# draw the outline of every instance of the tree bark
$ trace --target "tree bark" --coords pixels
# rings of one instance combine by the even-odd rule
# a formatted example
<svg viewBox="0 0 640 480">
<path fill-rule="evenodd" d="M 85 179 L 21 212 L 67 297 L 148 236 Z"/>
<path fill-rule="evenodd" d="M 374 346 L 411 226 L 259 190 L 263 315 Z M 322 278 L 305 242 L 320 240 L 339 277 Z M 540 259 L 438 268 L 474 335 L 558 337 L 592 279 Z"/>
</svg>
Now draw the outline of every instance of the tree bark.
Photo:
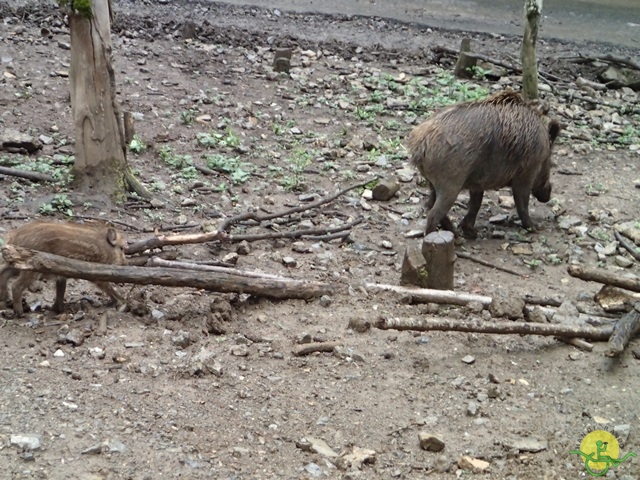
<svg viewBox="0 0 640 480">
<path fill-rule="evenodd" d="M 93 281 L 147 285 L 151 284 L 173 287 L 191 287 L 227 293 L 244 293 L 276 299 L 286 299 L 291 298 L 308 299 L 334 293 L 338 287 L 324 283 L 287 279 L 278 280 L 225 274 L 217 272 L 192 271 L 169 268 L 162 268 L 119 266 L 80 261 L 48 253 L 34 251 L 6 244 L 2 249 L 3 258 L 17 269 L 41 272 L 69 278 L 77 278 Z"/>
<path fill-rule="evenodd" d="M 115 75 L 112 67 L 111 22 L 110 0 L 91 0 L 91 10 L 93 14 L 90 18 L 77 12 L 69 13 L 71 48 L 70 75 L 71 100 L 76 137 L 76 144 L 74 171 L 75 187 L 82 192 L 96 194 L 105 194 L 117 202 L 122 202 L 131 182 L 138 183 L 130 171 L 126 157 L 126 149 L 119 108 L 116 99 Z"/>
<path fill-rule="evenodd" d="M 538 99 L 538 76 L 536 52 L 536 45 L 539 22 L 542 10 L 543 0 L 525 0 L 524 13 L 526 20 L 521 51 L 521 61 L 523 68 L 523 94 L 526 100 Z"/>
</svg>

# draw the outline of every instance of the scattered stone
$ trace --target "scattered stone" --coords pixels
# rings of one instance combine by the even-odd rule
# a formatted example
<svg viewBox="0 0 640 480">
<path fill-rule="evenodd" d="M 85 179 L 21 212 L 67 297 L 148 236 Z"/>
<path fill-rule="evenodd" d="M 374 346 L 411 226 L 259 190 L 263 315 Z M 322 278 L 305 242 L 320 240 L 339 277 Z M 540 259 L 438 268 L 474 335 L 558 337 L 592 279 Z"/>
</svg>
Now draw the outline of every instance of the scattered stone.
<svg viewBox="0 0 640 480">
<path fill-rule="evenodd" d="M 64 337 L 64 341 L 73 345 L 74 346 L 80 346 L 84 343 L 85 337 L 84 333 L 78 329 L 73 329 L 67 333 Z"/>
<path fill-rule="evenodd" d="M 103 453 L 104 450 L 106 450 L 106 446 L 103 444 L 97 444 L 91 446 L 80 452 L 83 455 L 97 455 Z"/>
<path fill-rule="evenodd" d="M 376 452 L 373 450 L 360 448 L 356 446 L 353 446 L 350 453 L 344 452 L 336 461 L 337 466 L 343 470 L 349 470 L 360 469 L 365 464 L 374 464 L 376 461 Z"/>
<path fill-rule="evenodd" d="M 533 255 L 533 251 L 531 245 L 526 243 L 521 243 L 511 246 L 511 250 L 514 255 L 529 255 L 527 256 Z"/>
<path fill-rule="evenodd" d="M 239 255 L 235 252 L 231 252 L 223 257 L 222 260 L 223 262 L 228 263 L 234 265 L 236 265 L 239 259 Z"/>
<path fill-rule="evenodd" d="M 466 356 L 462 358 L 462 360 L 464 363 L 468 364 L 472 364 L 475 362 L 475 358 L 473 356 L 469 355 Z"/>
<path fill-rule="evenodd" d="M 53 138 L 43 134 L 39 136 L 38 139 L 41 143 L 45 145 L 51 145 L 49 144 L 53 143 Z"/>
<path fill-rule="evenodd" d="M 306 193 L 304 194 L 300 194 L 298 197 L 299 201 L 304 202 L 311 202 L 315 200 L 317 196 L 315 193 Z"/>
<path fill-rule="evenodd" d="M 282 262 L 285 267 L 290 268 L 294 268 L 297 266 L 297 262 L 296 261 L 293 257 L 287 256 L 282 258 Z"/>
<path fill-rule="evenodd" d="M 5 150 L 14 153 L 25 153 L 30 154 L 42 149 L 43 145 L 39 140 L 28 134 L 22 133 L 16 130 L 5 128 L 0 135 L 0 150 Z"/>
<path fill-rule="evenodd" d="M 189 332 L 180 330 L 176 335 L 171 336 L 171 342 L 176 346 L 183 349 L 186 348 L 196 341 L 192 338 Z"/>
<path fill-rule="evenodd" d="M 200 205 L 200 201 L 198 199 L 192 198 L 183 198 L 181 202 L 181 206 L 183 207 L 187 207 L 196 206 Z M 163 208 L 164 204 L 162 204 L 162 206 L 156 208 Z"/>
<path fill-rule="evenodd" d="M 476 314 L 477 314 L 481 313 L 484 309 L 484 305 L 479 301 L 470 301 L 466 306 L 466 310 L 471 313 Z"/>
<path fill-rule="evenodd" d="M 579 319 L 580 315 L 578 310 L 576 306 L 572 301 L 567 299 L 568 300 L 563 301 L 561 305 L 557 309 L 553 316 L 554 323 L 562 323 L 568 325 L 573 325 L 575 326 L 583 324 Z"/>
<path fill-rule="evenodd" d="M 525 313 L 525 317 L 526 321 L 533 323 L 547 323 L 548 320 L 544 312 L 539 306 L 535 306 L 533 309 Z"/>
<path fill-rule="evenodd" d="M 436 459 L 434 467 L 434 470 L 438 473 L 445 473 L 449 471 L 452 465 L 452 461 L 445 455 L 439 455 Z"/>
<path fill-rule="evenodd" d="M 476 416 L 478 412 L 478 404 L 474 401 L 470 401 L 467 407 L 467 415 L 472 416 Z"/>
<path fill-rule="evenodd" d="M 16 434 L 10 436 L 10 445 L 16 446 L 25 450 L 38 450 L 41 446 L 41 436 L 36 434 Z"/>
<path fill-rule="evenodd" d="M 372 190 L 372 195 L 374 200 L 383 201 L 387 201 L 394 197 L 394 195 L 398 192 L 400 188 L 400 184 L 398 183 L 397 179 L 393 177 L 389 177 L 381 180 Z"/>
<path fill-rule="evenodd" d="M 322 295 L 320 298 L 319 302 L 322 307 L 328 307 L 331 305 L 332 301 L 331 297 L 327 295 Z"/>
<path fill-rule="evenodd" d="M 513 209 L 515 206 L 515 202 L 513 198 L 514 197 L 510 195 L 508 196 L 499 196 L 499 205 L 507 209 Z"/>
<path fill-rule="evenodd" d="M 241 344 L 243 345 L 236 345 L 232 347 L 231 348 L 231 354 L 235 356 L 241 357 L 245 357 L 249 355 L 249 350 L 247 345 Z"/>
<path fill-rule="evenodd" d="M 510 441 L 506 441 L 504 445 L 508 448 L 512 450 L 516 450 L 520 452 L 524 452 L 535 453 L 549 449 L 548 448 L 548 440 L 539 440 L 535 438 L 531 437 L 524 437 L 514 440 Z"/>
<path fill-rule="evenodd" d="M 490 465 L 490 463 L 483 460 L 473 458 L 469 456 L 461 456 L 458 461 L 458 465 L 460 469 L 465 470 L 470 470 L 476 473 L 481 473 L 488 469 Z"/>
<path fill-rule="evenodd" d="M 560 216 L 558 225 L 561 229 L 565 230 L 569 230 L 570 228 L 580 226 L 582 223 L 582 218 L 575 216 Z"/>
<path fill-rule="evenodd" d="M 626 424 L 620 424 L 622 425 L 617 425 L 613 427 L 615 437 L 624 443 L 626 443 L 630 434 L 630 425 Z"/>
<path fill-rule="evenodd" d="M 58 349 L 54 352 L 53 356 L 59 358 L 61 358 L 65 356 L 64 352 L 60 349 Z"/>
<path fill-rule="evenodd" d="M 516 297 L 495 296 L 493 299 L 489 307 L 489 311 L 493 317 L 505 317 L 512 320 L 523 318 L 523 312 L 525 305 L 525 303 L 523 299 Z"/>
<path fill-rule="evenodd" d="M 309 445 L 308 449 L 312 452 L 331 458 L 338 457 L 337 453 L 331 449 L 325 441 L 321 439 L 313 437 L 307 437 L 306 439 Z"/>
<path fill-rule="evenodd" d="M 192 376 L 201 376 L 211 374 L 220 377 L 223 373 L 222 365 L 217 360 L 215 351 L 202 347 L 200 351 L 195 355 L 192 358 L 190 362 L 189 373 Z"/>
<path fill-rule="evenodd" d="M 291 246 L 292 251 L 298 253 L 311 253 L 311 248 L 301 241 L 296 241 L 298 242 L 294 242 Z"/>
<path fill-rule="evenodd" d="M 620 255 L 616 255 L 614 258 L 615 263 L 620 267 L 625 268 L 629 268 L 634 265 L 634 262 L 626 257 Z"/>
<path fill-rule="evenodd" d="M 240 255 L 247 255 L 250 253 L 251 249 L 249 242 L 248 243 L 245 239 L 238 244 L 236 248 L 236 252 Z"/>
<path fill-rule="evenodd" d="M 150 206 L 154 208 L 164 208 L 165 204 L 165 203 L 160 200 L 156 198 L 152 198 L 149 203 L 150 203 Z"/>
<path fill-rule="evenodd" d="M 419 432 L 419 440 L 420 448 L 424 450 L 434 452 L 438 452 L 442 451 L 445 447 L 445 442 L 437 435 L 428 432 Z"/>
<path fill-rule="evenodd" d="M 405 233 L 404 236 L 406 238 L 419 238 L 423 236 L 425 231 L 426 230 L 422 229 L 420 230 L 411 230 Z"/>
<path fill-rule="evenodd" d="M 393 249 L 393 243 L 388 240 L 383 240 L 379 243 L 381 247 L 389 250 Z"/>
</svg>

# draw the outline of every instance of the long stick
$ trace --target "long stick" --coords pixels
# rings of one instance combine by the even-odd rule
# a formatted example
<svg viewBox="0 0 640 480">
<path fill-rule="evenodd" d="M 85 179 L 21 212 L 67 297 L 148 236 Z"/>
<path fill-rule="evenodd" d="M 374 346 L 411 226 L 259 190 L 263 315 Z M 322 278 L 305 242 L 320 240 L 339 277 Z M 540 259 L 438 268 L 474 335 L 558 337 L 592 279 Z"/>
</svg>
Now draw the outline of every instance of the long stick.
<svg viewBox="0 0 640 480">
<path fill-rule="evenodd" d="M 80 278 L 86 280 L 147 285 L 151 284 L 175 287 L 190 287 L 228 293 L 244 293 L 276 299 L 297 298 L 306 299 L 334 293 L 338 290 L 338 286 L 317 282 L 288 279 L 277 279 L 253 278 L 216 272 L 189 271 L 172 268 L 119 266 L 80 261 L 48 253 L 29 250 L 9 244 L 2 247 L 2 253 L 6 261 L 21 270 L 36 271 L 71 278 Z"/>
<path fill-rule="evenodd" d="M 258 272 L 242 270 L 232 268 L 217 266 L 198 264 L 186 262 L 166 260 L 158 257 L 152 257 L 147 261 L 146 265 L 150 267 L 166 267 L 186 270 L 199 271 L 204 271 L 224 273 L 233 275 L 244 276 L 254 278 L 260 278 L 276 280 L 291 280 L 290 278 Z"/>
<path fill-rule="evenodd" d="M 218 240 L 224 240 L 228 239 L 228 235 L 224 232 L 216 231 L 214 232 L 199 234 L 188 234 L 165 236 L 166 235 L 155 236 L 147 239 L 141 240 L 129 245 L 125 252 L 129 255 L 142 252 L 148 249 L 158 248 L 163 246 L 202 243 Z"/>
<path fill-rule="evenodd" d="M 508 273 L 514 275 L 524 277 L 528 275 L 505 267 L 503 267 L 495 264 L 485 260 L 475 257 L 468 253 L 464 252 L 456 251 L 456 255 L 461 258 L 470 260 L 476 263 Z"/>
<path fill-rule="evenodd" d="M 39 182 L 55 182 L 55 179 L 49 175 L 37 172 L 27 171 L 14 169 L 9 167 L 0 167 L 0 174 L 12 176 L 29 179 L 29 180 Z"/>
<path fill-rule="evenodd" d="M 364 288 L 387 291 L 390 291 L 411 296 L 414 301 L 441 303 L 459 305 L 465 305 L 473 301 L 477 301 L 487 308 L 491 303 L 493 298 L 489 297 L 462 292 L 457 292 L 449 290 L 423 289 L 424 288 L 406 287 L 386 284 L 366 283 Z"/>
<path fill-rule="evenodd" d="M 571 337 L 578 337 L 596 341 L 607 341 L 612 333 L 613 327 L 596 328 L 592 327 L 577 327 L 561 324 L 549 324 L 518 322 L 478 322 L 434 319 L 392 318 L 381 318 L 375 325 L 378 329 L 390 330 L 439 331 L 452 331 L 497 334 L 530 334 L 546 336 Z"/>
</svg>

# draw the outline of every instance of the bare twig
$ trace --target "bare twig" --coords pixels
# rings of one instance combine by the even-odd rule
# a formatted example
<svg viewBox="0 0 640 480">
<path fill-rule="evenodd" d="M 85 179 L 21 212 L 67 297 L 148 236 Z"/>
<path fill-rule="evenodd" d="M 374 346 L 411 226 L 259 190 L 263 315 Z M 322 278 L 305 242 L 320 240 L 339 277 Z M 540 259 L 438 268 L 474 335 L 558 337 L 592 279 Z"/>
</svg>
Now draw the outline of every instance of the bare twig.
<svg viewBox="0 0 640 480">
<path fill-rule="evenodd" d="M 581 280 L 597 282 L 629 290 L 636 292 L 640 292 L 640 279 L 636 277 L 630 278 L 618 276 L 612 273 L 600 270 L 584 268 L 577 265 L 570 265 L 567 270 L 570 276 L 582 279 Z"/>
<path fill-rule="evenodd" d="M 359 217 L 358 219 L 343 225 L 337 227 L 327 228 L 305 229 L 282 232 L 276 232 L 257 234 L 250 234 L 234 235 L 229 237 L 229 241 L 235 243 L 243 241 L 247 241 L 249 242 L 268 239 L 283 238 L 295 238 L 311 236 L 315 236 L 327 234 L 331 234 L 348 230 L 364 221 L 364 217 Z"/>
<path fill-rule="evenodd" d="M 556 337 L 556 339 L 576 347 L 577 348 L 590 352 L 593 350 L 594 346 L 593 344 L 586 341 L 582 339 L 574 337 L 570 338 Z"/>
<path fill-rule="evenodd" d="M 638 70 L 640 70 L 640 63 L 634 60 L 630 57 L 625 57 L 609 54 L 598 56 L 591 56 L 579 54 L 575 56 L 555 56 L 554 59 L 560 59 L 575 63 L 586 63 L 600 61 L 619 65 Z"/>
<path fill-rule="evenodd" d="M 234 268 L 197 264 L 185 262 L 167 260 L 157 257 L 151 257 L 147 263 L 147 266 L 152 267 L 166 267 L 187 270 L 204 271 L 224 273 L 234 275 L 256 278 L 262 278 L 278 280 L 286 280 L 291 279 L 286 277 L 258 272 L 242 270 Z"/>
<path fill-rule="evenodd" d="M 500 266 L 488 261 L 475 257 L 468 253 L 464 252 L 456 251 L 456 255 L 461 258 L 470 260 L 476 263 L 508 273 L 514 275 L 524 277 L 528 276 L 527 274 L 523 273 L 504 267 Z"/>
<path fill-rule="evenodd" d="M 442 290 L 428 289 L 413 287 L 371 283 L 365 283 L 364 287 L 368 289 L 373 289 L 377 290 L 390 291 L 410 296 L 413 302 L 429 302 L 459 305 L 465 305 L 473 301 L 480 302 L 483 306 L 487 307 L 492 303 L 492 298 L 490 297 L 463 292 L 457 292 L 449 290 Z"/>
<path fill-rule="evenodd" d="M 138 241 L 129 245 L 126 251 L 129 255 L 142 252 L 148 249 L 152 249 L 172 245 L 179 245 L 210 242 L 217 240 L 222 241 L 228 239 L 228 235 L 224 232 L 216 231 L 214 232 L 199 234 L 190 234 L 166 236 L 162 235 L 149 238 Z"/>
<path fill-rule="evenodd" d="M 334 194 L 320 200 L 279 212 L 262 215 L 257 212 L 247 212 L 225 219 L 220 225 L 218 229 L 220 232 L 227 231 L 229 227 L 241 221 L 248 220 L 255 220 L 256 222 L 260 222 L 301 212 L 313 209 L 331 202 L 340 196 L 354 189 L 365 186 L 375 180 L 377 176 L 366 181 L 345 188 Z"/>
</svg>

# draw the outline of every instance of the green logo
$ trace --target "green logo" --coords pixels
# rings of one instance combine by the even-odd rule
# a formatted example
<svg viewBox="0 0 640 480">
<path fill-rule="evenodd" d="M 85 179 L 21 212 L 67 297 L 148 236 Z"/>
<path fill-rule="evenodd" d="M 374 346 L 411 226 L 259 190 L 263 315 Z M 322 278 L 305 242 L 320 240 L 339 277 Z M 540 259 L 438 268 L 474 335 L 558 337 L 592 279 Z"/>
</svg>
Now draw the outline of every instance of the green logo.
<svg viewBox="0 0 640 480">
<path fill-rule="evenodd" d="M 610 468 L 615 467 L 631 457 L 636 457 L 635 453 L 629 452 L 623 458 L 619 459 L 620 451 L 619 443 L 613 434 L 605 430 L 594 430 L 585 436 L 580 445 L 580 449 L 570 451 L 570 454 L 575 454 L 579 455 L 583 458 L 586 471 L 593 476 L 604 476 Z"/>
</svg>

